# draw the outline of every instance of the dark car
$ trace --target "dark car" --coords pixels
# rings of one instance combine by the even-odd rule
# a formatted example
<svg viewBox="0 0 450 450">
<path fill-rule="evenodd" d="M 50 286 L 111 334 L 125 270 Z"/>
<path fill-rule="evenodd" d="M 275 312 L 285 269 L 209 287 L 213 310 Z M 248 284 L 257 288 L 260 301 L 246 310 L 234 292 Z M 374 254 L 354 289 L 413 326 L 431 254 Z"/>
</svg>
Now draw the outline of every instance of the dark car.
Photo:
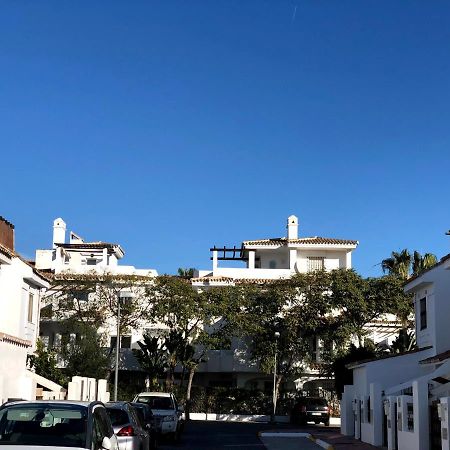
<svg viewBox="0 0 450 450">
<path fill-rule="evenodd" d="M 318 397 L 299 397 L 296 402 L 291 412 L 291 423 L 298 424 L 305 424 L 308 422 L 323 423 L 327 426 L 329 426 L 330 416 L 330 411 L 326 399 Z"/>
<path fill-rule="evenodd" d="M 144 427 L 149 434 L 150 442 L 150 449 L 157 449 L 157 430 L 154 416 L 150 405 L 142 403 L 132 402 L 130 403 L 135 409 L 139 417 L 144 425 Z"/>
</svg>

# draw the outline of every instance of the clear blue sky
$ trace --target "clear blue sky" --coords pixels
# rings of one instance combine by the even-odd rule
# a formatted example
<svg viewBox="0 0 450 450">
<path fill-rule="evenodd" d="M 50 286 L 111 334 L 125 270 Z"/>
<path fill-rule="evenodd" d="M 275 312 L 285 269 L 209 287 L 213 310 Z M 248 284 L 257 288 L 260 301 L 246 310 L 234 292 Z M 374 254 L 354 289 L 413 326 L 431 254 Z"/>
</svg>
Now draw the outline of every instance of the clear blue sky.
<svg viewBox="0 0 450 450">
<path fill-rule="evenodd" d="M 36 248 L 50 247 L 52 220 L 60 216 L 85 239 L 119 242 L 126 251 L 125 263 L 173 274 L 178 267 L 210 268 L 209 246 L 239 243 L 243 240 L 284 235 L 287 215 L 296 214 L 300 219 L 300 234 L 359 239 L 360 245 L 354 254 L 354 267 L 365 275 L 380 275 L 379 262 L 393 251 L 405 248 L 434 252 L 440 257 L 450 252 L 450 238 L 443 234 L 450 226 L 450 3 L 446 0 L 288 0 L 242 0 L 78 1 L 3 1 L 0 19 L 0 214 L 15 223 L 17 250 L 30 257 Z"/>
</svg>

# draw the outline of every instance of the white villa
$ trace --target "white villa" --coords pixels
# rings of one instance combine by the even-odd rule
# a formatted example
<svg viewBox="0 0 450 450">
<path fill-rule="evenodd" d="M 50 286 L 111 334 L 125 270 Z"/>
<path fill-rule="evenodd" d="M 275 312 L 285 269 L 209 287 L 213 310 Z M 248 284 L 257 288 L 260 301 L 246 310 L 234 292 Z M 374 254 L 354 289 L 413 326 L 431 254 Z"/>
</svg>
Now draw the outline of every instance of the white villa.
<svg viewBox="0 0 450 450">
<path fill-rule="evenodd" d="M 191 280 L 194 287 L 200 290 L 218 286 L 231 285 L 248 282 L 257 283 L 278 279 L 289 278 L 298 273 L 304 273 L 317 270 L 352 269 L 352 252 L 358 247 L 358 241 L 354 240 L 320 237 L 299 237 L 299 222 L 297 216 L 291 215 L 287 220 L 287 237 L 243 241 L 240 247 L 214 247 L 210 249 L 212 253 L 212 270 L 200 270 L 195 278 Z M 245 362 L 246 345 L 235 339 L 231 349 L 211 351 L 207 362 L 201 365 L 196 376 L 196 382 L 213 385 L 234 385 L 238 387 L 269 389 L 272 382 L 271 377 L 260 373 L 256 366 L 251 366 Z M 377 323 L 369 324 L 369 336 L 376 342 L 391 341 L 398 330 L 399 324 L 392 318 L 385 317 Z M 321 386 L 326 386 L 329 382 L 320 378 L 318 369 L 312 367 L 299 379 L 294 384 L 297 389 L 311 390 Z M 317 339 L 313 348 L 317 364 L 321 361 L 321 343 Z M 245 267 L 219 267 L 221 261 L 240 261 Z"/>
<path fill-rule="evenodd" d="M 67 225 L 62 218 L 56 218 L 53 223 L 53 240 L 51 249 L 36 250 L 36 268 L 52 274 L 61 275 L 69 274 L 78 275 L 93 273 L 101 274 L 105 273 L 118 276 L 129 275 L 152 278 L 157 276 L 157 271 L 153 269 L 138 269 L 133 266 L 118 264 L 124 255 L 124 251 L 119 244 L 103 242 L 103 241 L 86 242 L 78 235 L 71 230 L 69 234 L 69 242 L 66 242 Z M 121 363 L 120 369 L 134 370 L 138 368 L 137 363 L 132 355 L 131 348 L 138 348 L 137 341 L 142 340 L 143 330 L 130 330 L 129 334 L 120 335 Z M 52 347 L 60 345 L 62 334 L 61 325 L 58 320 L 48 319 L 42 319 L 40 337 L 46 346 Z M 115 343 L 117 338 L 116 323 L 111 323 L 107 332 L 110 342 L 111 348 L 115 348 Z M 133 297 L 133 293 L 126 290 L 120 294 L 125 298 Z"/>
<path fill-rule="evenodd" d="M 341 405 L 342 434 L 352 435 L 365 442 L 378 446 L 385 446 L 390 450 L 450 450 L 449 430 L 450 376 L 450 254 L 443 258 L 432 268 L 408 280 L 405 286 L 405 292 L 412 294 L 414 303 L 417 350 L 393 357 L 353 364 L 353 384 L 345 387 Z"/>
<path fill-rule="evenodd" d="M 351 258 L 352 252 L 358 245 L 358 241 L 353 240 L 318 237 L 298 237 L 298 218 L 292 214 L 287 220 L 287 237 L 244 241 L 240 247 L 228 248 L 211 248 L 213 265 L 211 270 L 201 270 L 192 282 L 195 287 L 200 287 L 219 285 L 242 280 L 269 280 L 285 278 L 290 278 L 293 274 L 323 269 L 330 270 L 341 268 L 351 269 Z M 246 267 L 219 267 L 219 261 L 242 261 Z"/>
<path fill-rule="evenodd" d="M 37 250 L 35 263 L 37 269 L 50 271 L 54 273 L 70 272 L 76 274 L 81 274 L 94 271 L 101 273 L 106 272 L 119 275 L 132 275 L 157 276 L 156 270 L 150 269 L 137 269 L 133 266 L 119 265 L 119 260 L 124 257 L 124 252 L 119 244 L 108 243 L 100 241 L 92 242 L 86 242 L 79 236 L 72 231 L 69 234 L 69 242 L 66 242 L 66 223 L 60 218 L 56 218 L 53 224 L 53 242 L 52 249 Z"/>
<path fill-rule="evenodd" d="M 27 355 L 33 353 L 39 332 L 39 322 L 40 306 L 42 295 L 49 286 L 47 278 L 30 263 L 25 260 L 15 251 L 14 240 L 14 226 L 2 217 L 0 217 L 0 306 L 2 313 L 0 317 L 0 405 L 9 398 L 36 399 L 37 381 L 56 390 L 60 387 L 36 375 L 27 369 Z"/>
</svg>

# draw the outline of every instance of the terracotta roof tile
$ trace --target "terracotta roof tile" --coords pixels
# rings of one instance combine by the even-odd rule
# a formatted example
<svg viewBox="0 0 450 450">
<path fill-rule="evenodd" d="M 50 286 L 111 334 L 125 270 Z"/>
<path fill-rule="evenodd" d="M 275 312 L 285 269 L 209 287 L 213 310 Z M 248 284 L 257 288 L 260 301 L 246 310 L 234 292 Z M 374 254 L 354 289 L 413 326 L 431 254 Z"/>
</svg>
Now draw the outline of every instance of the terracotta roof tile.
<svg viewBox="0 0 450 450">
<path fill-rule="evenodd" d="M 232 282 L 235 280 L 234 279 L 230 277 L 218 276 L 207 276 L 203 277 L 191 278 L 190 282 Z"/>
<path fill-rule="evenodd" d="M 31 341 L 22 339 L 8 334 L 6 333 L 0 332 L 0 342 L 5 342 L 25 347 L 31 347 Z"/>
<path fill-rule="evenodd" d="M 446 351 L 441 353 L 425 359 L 420 361 L 419 363 L 422 364 L 426 364 L 439 363 L 450 358 L 450 350 L 448 350 Z"/>
<path fill-rule="evenodd" d="M 0 245 L 0 253 L 1 253 L 6 256 L 10 258 L 14 256 L 16 254 L 12 250 L 6 247 L 1 244 Z"/>
<path fill-rule="evenodd" d="M 244 241 L 243 244 L 244 246 L 249 245 L 270 245 L 277 246 L 291 244 L 300 244 L 309 245 L 313 244 L 320 245 L 350 245 L 354 246 L 358 245 L 358 241 L 354 240 L 350 240 L 315 236 L 313 237 L 307 237 L 295 239 L 279 238 L 266 239 L 256 240 L 252 240 Z"/>
<path fill-rule="evenodd" d="M 89 248 L 94 249 L 111 248 L 120 247 L 120 245 L 111 243 L 101 242 L 87 242 L 83 243 L 71 243 L 55 244 L 60 247 L 65 248 Z"/>
</svg>

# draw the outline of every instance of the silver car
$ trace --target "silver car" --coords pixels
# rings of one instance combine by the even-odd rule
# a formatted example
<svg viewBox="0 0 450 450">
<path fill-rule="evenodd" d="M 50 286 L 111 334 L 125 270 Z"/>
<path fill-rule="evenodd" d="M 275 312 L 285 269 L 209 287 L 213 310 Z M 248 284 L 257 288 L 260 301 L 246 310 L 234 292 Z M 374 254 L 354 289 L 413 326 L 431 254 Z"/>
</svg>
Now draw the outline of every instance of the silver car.
<svg viewBox="0 0 450 450">
<path fill-rule="evenodd" d="M 74 450 L 86 449 L 93 450 L 118 450 L 117 439 L 114 433 L 104 405 L 100 402 L 52 401 L 19 401 L 5 403 L 0 409 L 0 445 L 2 449 L 7 450 L 33 449 Z"/>
<path fill-rule="evenodd" d="M 111 402 L 106 404 L 106 408 L 112 424 L 114 432 L 117 437 L 119 448 L 119 450 L 149 450 L 150 446 L 150 442 L 149 435 L 145 429 L 132 405 L 128 402 Z"/>
</svg>

